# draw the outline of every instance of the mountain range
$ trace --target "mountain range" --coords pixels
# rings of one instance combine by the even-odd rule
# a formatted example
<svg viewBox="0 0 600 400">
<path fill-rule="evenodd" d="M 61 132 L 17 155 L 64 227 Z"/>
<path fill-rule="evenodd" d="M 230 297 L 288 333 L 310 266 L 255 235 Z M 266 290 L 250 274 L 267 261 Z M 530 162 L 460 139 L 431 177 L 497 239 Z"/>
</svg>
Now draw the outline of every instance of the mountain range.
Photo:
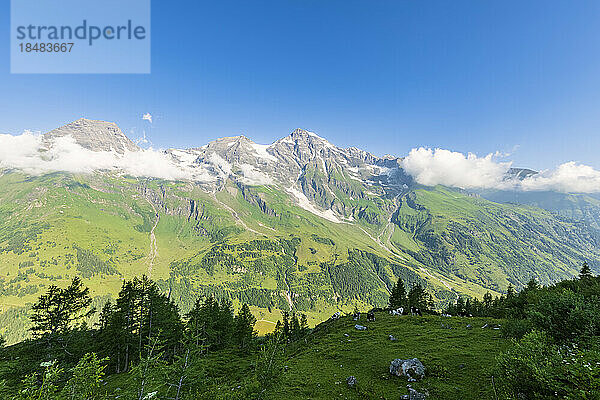
<svg viewBox="0 0 600 400">
<path fill-rule="evenodd" d="M 402 157 L 378 157 L 357 148 L 339 148 L 312 132 L 299 129 L 269 145 L 258 144 L 244 136 L 220 138 L 201 147 L 157 151 L 140 148 L 113 123 L 81 119 L 42 135 L 24 168 L 0 164 L 0 330 L 11 342 L 23 338 L 28 306 L 51 284 L 64 284 L 77 274 L 90 287 L 98 306 L 117 293 L 124 279 L 147 273 L 186 313 L 199 295 L 228 296 L 236 306 L 247 302 L 259 319 L 258 329 L 268 332 L 283 310 L 305 312 L 313 324 L 337 311 L 385 305 L 391 287 L 399 277 L 408 285 L 423 284 L 441 306 L 461 295 L 481 297 L 486 291 L 500 295 L 511 285 L 519 288 L 533 277 L 543 284 L 575 275 L 585 260 L 597 271 L 600 267 L 600 199 L 593 195 L 507 190 L 472 190 L 418 184 L 403 168 Z M 505 179 L 522 179 L 536 174 L 534 170 L 510 168 Z"/>
</svg>

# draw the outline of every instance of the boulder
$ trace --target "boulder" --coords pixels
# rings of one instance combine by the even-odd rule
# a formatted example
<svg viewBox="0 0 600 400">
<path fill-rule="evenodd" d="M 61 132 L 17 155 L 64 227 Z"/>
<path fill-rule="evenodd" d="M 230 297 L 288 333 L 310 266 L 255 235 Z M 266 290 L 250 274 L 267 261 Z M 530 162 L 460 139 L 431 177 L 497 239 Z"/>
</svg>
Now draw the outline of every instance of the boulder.
<svg viewBox="0 0 600 400">
<path fill-rule="evenodd" d="M 422 379 L 425 375 L 425 366 L 416 358 L 411 359 L 396 359 L 392 361 L 389 370 L 391 374 L 398 376 L 404 376 L 408 377 L 408 381 L 411 382 L 416 381 Z"/>
<path fill-rule="evenodd" d="M 390 334 L 388 337 L 390 341 L 395 341 L 397 340 L 394 336 Z"/>
<path fill-rule="evenodd" d="M 360 330 L 363 331 L 367 329 L 367 327 L 357 324 L 354 326 L 356 330 Z"/>
</svg>

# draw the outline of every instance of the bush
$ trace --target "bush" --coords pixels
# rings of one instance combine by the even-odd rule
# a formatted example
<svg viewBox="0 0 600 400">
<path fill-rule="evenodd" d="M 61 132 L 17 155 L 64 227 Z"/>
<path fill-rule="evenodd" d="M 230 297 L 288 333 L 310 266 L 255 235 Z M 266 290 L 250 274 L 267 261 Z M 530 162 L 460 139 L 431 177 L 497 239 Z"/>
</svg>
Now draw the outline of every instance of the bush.
<svg viewBox="0 0 600 400">
<path fill-rule="evenodd" d="M 528 320 L 522 320 L 518 319 L 514 320 L 512 319 L 506 321 L 501 328 L 501 333 L 502 337 L 507 338 L 511 338 L 519 340 L 533 329 L 533 324 Z"/>
<path fill-rule="evenodd" d="M 585 299 L 583 295 L 567 289 L 559 291 L 552 291 L 541 297 L 539 301 L 528 314 L 529 318 L 536 327 L 549 333 L 555 341 L 562 343 L 586 340 L 594 336 L 600 335 L 600 303 L 597 298 L 589 299 Z"/>
<path fill-rule="evenodd" d="M 506 399 L 554 399 L 558 398 L 570 400 L 588 400 L 600 398 L 600 353 L 593 351 L 580 351 L 576 345 L 570 346 L 559 346 L 552 344 L 551 338 L 545 332 L 533 331 L 527 334 L 508 351 L 499 356 L 496 374 L 499 379 L 500 390 Z"/>
</svg>

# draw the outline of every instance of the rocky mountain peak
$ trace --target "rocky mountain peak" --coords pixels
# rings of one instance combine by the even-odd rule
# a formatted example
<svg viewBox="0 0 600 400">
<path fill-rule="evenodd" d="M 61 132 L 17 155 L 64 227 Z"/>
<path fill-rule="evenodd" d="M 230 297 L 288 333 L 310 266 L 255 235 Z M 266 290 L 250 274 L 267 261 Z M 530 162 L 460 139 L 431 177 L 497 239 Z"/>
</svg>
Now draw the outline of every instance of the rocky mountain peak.
<svg viewBox="0 0 600 400">
<path fill-rule="evenodd" d="M 68 136 L 72 137 L 76 143 L 85 148 L 94 151 L 113 151 L 122 155 L 127 151 L 138 151 L 141 149 L 125 135 L 115 123 L 111 122 L 80 118 L 80 119 L 53 130 L 45 134 L 43 140 L 46 145 L 51 146 L 56 139 Z"/>
</svg>

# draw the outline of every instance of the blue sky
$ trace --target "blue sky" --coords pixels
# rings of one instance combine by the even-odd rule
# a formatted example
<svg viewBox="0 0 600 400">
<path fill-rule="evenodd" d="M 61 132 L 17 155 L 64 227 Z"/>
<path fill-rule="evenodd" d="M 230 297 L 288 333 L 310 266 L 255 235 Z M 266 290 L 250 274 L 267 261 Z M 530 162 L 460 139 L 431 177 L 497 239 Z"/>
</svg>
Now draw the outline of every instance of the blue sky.
<svg viewBox="0 0 600 400">
<path fill-rule="evenodd" d="M 152 2 L 152 73 L 148 75 L 11 75 L 9 56 L 9 0 L 0 0 L 0 54 L 0 132 L 17 134 L 26 129 L 46 131 L 83 116 L 117 122 L 126 133 L 139 136 L 144 128 L 156 147 L 191 147 L 222 136 L 243 134 L 260 143 L 269 143 L 299 127 L 312 130 L 340 146 L 356 146 L 378 154 L 404 155 L 414 147 L 429 146 L 482 155 L 496 151 L 511 152 L 515 165 L 546 169 L 572 159 L 599 168 L 600 125 L 600 3 L 596 1 L 430 1 L 284 1 Z M 140 118 L 147 111 L 155 117 L 152 125 Z"/>
</svg>

